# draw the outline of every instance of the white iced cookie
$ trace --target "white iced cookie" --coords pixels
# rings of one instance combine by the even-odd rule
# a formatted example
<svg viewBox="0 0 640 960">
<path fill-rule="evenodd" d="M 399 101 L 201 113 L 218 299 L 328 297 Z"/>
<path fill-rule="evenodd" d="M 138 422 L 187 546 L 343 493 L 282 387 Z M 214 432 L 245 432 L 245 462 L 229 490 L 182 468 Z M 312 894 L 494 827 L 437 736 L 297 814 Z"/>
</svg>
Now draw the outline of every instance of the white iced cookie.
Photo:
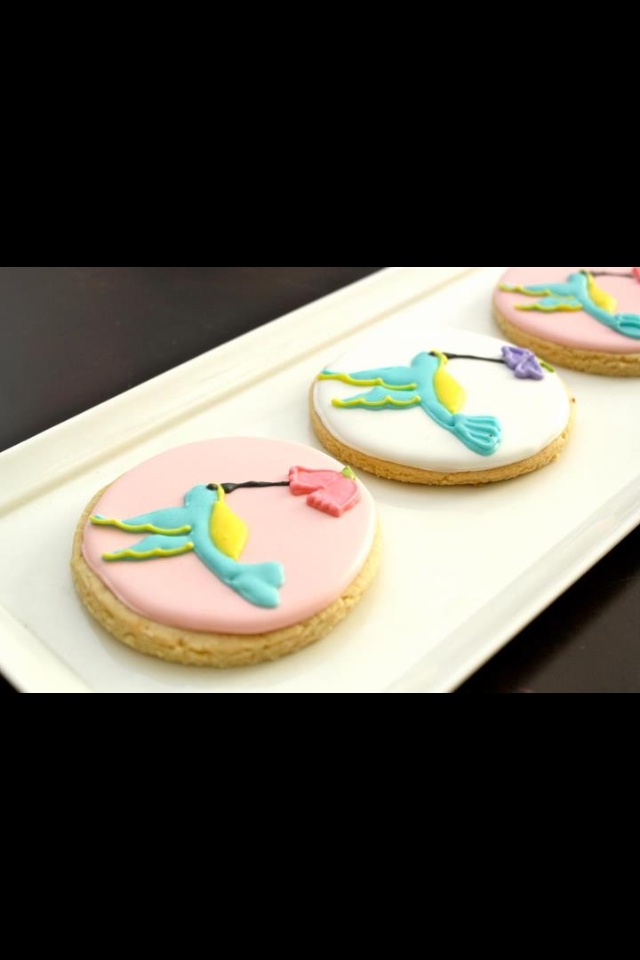
<svg viewBox="0 0 640 960">
<path fill-rule="evenodd" d="M 414 327 L 386 327 L 330 363 L 319 375 L 312 389 L 312 418 L 316 434 L 327 449 L 342 460 L 376 475 L 405 482 L 436 485 L 479 484 L 503 480 L 539 469 L 556 459 L 566 444 L 573 417 L 574 401 L 553 368 L 539 360 L 529 351 L 483 335 L 457 330 L 419 330 Z"/>
</svg>

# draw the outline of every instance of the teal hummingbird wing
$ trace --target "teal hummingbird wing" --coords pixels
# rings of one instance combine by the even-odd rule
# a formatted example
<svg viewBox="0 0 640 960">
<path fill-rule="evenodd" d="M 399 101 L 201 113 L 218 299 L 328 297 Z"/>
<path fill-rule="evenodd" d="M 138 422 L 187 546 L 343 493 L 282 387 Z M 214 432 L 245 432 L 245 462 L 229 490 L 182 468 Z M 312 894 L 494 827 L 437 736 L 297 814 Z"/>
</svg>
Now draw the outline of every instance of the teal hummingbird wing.
<svg viewBox="0 0 640 960">
<path fill-rule="evenodd" d="M 561 297 L 575 297 L 576 293 L 576 288 L 573 282 L 559 282 L 540 284 L 527 285 L 520 287 L 516 287 L 516 291 L 535 296 L 544 295 L 546 294 Z"/>
<path fill-rule="evenodd" d="M 563 282 L 558 282 L 539 284 L 527 284 L 523 285 L 502 283 L 499 287 L 506 292 L 520 293 L 531 296 L 537 296 L 554 295 L 560 297 L 576 297 L 576 284 L 572 281 L 565 281 Z"/>
<path fill-rule="evenodd" d="M 133 517 L 123 520 L 108 518 L 98 514 L 91 516 L 91 523 L 95 525 L 114 527 L 132 533 L 145 533 L 164 534 L 168 536 L 178 536 L 191 532 L 190 515 L 188 510 L 185 506 L 158 510 L 153 512 Z"/>
<path fill-rule="evenodd" d="M 129 560 L 143 560 L 180 555 L 194 550 L 194 545 L 188 536 L 162 535 L 154 534 L 135 544 L 111 553 L 104 554 L 103 559 L 108 561 Z"/>
<path fill-rule="evenodd" d="M 421 402 L 418 379 L 415 371 L 410 366 L 377 368 L 347 373 L 327 371 L 320 375 L 320 380 L 336 380 L 352 386 L 367 386 L 373 389 L 345 399 L 334 399 L 332 402 L 335 407 L 351 408 L 361 407 L 374 410 L 389 409 L 399 409 L 416 406 Z"/>
<path fill-rule="evenodd" d="M 585 282 L 579 275 L 574 275 L 567 281 L 542 284 L 529 284 L 525 285 L 501 284 L 501 289 L 507 292 L 518 293 L 538 299 L 536 303 L 518 305 L 517 309 L 524 310 L 538 310 L 546 312 L 571 311 L 581 311 L 584 307 L 584 303 L 579 295 Z"/>
<path fill-rule="evenodd" d="M 381 386 L 377 386 L 368 391 L 343 400 L 335 399 L 332 402 L 334 406 L 342 408 L 364 407 L 369 409 L 404 408 L 420 405 L 422 398 L 416 390 L 414 385 L 413 390 L 399 390 Z"/>
<path fill-rule="evenodd" d="M 378 368 L 349 373 L 329 371 L 325 370 L 319 377 L 320 380 L 335 380 L 355 386 L 385 387 L 402 390 L 411 390 L 417 388 L 416 372 L 411 367 L 403 366 Z"/>
<path fill-rule="evenodd" d="M 537 310 L 547 312 L 572 311 L 579 311 L 584 309 L 584 304 L 577 297 L 573 296 L 550 295 L 542 297 L 536 303 L 519 305 L 517 309 L 526 310 Z"/>
</svg>

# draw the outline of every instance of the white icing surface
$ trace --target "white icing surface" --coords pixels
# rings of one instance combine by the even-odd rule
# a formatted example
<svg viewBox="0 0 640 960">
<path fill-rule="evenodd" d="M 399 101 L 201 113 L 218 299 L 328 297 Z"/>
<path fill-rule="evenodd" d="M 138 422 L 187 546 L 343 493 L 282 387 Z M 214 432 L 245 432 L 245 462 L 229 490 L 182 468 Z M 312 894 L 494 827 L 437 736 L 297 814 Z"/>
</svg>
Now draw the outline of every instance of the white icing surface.
<svg viewBox="0 0 640 960">
<path fill-rule="evenodd" d="M 459 472 L 494 469 L 522 461 L 540 452 L 561 434 L 569 422 L 571 405 L 565 387 L 557 374 L 546 372 L 543 381 L 519 380 L 506 365 L 466 360 L 451 360 L 447 369 L 466 390 L 467 400 L 461 413 L 474 416 L 493 416 L 500 420 L 503 430 L 503 443 L 494 455 L 485 457 L 471 451 L 451 433 L 437 425 L 420 407 L 376 410 L 360 408 L 348 409 L 332 406 L 333 399 L 346 400 L 368 389 L 330 380 L 317 382 L 314 389 L 315 409 L 326 428 L 337 439 L 352 449 L 395 463 L 438 472 Z M 328 359 L 326 369 L 335 372 L 350 373 L 379 367 L 408 366 L 417 354 L 433 350 L 498 358 L 506 341 L 454 329 L 423 331 L 419 318 L 408 323 L 390 326 L 359 343 L 340 358 Z"/>
</svg>

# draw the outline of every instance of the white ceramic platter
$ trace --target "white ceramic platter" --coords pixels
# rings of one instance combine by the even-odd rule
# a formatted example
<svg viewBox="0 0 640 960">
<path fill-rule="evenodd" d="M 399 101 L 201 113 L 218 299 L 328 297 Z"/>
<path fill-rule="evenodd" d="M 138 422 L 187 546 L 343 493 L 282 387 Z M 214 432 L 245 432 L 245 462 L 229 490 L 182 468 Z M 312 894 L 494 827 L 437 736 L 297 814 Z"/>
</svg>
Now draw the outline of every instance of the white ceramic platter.
<svg viewBox="0 0 640 960">
<path fill-rule="evenodd" d="M 640 523 L 640 382 L 560 372 L 578 399 L 578 417 L 570 445 L 555 465 L 519 480 L 478 489 L 433 489 L 404 486 L 361 475 L 379 504 L 385 550 L 381 575 L 355 611 L 323 642 L 274 664 L 222 673 L 161 663 L 123 647 L 94 623 L 75 595 L 69 572 L 71 542 L 77 519 L 91 495 L 132 466 L 170 447 L 214 436 L 249 435 L 286 438 L 318 446 L 309 424 L 307 398 L 314 375 L 365 333 L 385 324 L 423 324 L 425 329 L 451 326 L 499 336 L 491 318 L 491 295 L 504 267 L 397 267 L 388 269 L 227 344 L 0 455 L 0 669 L 20 690 L 166 693 L 297 692 L 446 692 L 456 688 Z"/>
</svg>

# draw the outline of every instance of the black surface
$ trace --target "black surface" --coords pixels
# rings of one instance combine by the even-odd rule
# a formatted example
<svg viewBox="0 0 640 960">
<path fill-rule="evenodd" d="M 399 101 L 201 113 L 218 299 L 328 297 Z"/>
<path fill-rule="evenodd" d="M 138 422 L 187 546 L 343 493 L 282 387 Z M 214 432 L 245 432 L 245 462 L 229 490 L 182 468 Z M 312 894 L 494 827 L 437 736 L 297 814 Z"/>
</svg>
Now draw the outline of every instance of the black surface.
<svg viewBox="0 0 640 960">
<path fill-rule="evenodd" d="M 365 267 L 0 267 L 0 311 L 2 335 L 2 356 L 0 360 L 0 451 L 243 333 L 381 268 Z"/>
<path fill-rule="evenodd" d="M 460 689 L 461 694 L 505 692 L 528 693 L 640 693 L 640 528 L 636 530 L 506 647 L 495 658 Z"/>
<path fill-rule="evenodd" d="M 0 451 L 251 329 L 382 268 L 367 267 L 0 267 L 0 310 L 2 337 L 0 362 Z M 462 695 L 498 692 L 576 693 L 640 692 L 640 532 L 636 531 L 459 690 Z M 0 690 L 11 693 L 12 687 L 0 681 Z M 637 398 L 639 382 L 628 385 Z"/>
</svg>

